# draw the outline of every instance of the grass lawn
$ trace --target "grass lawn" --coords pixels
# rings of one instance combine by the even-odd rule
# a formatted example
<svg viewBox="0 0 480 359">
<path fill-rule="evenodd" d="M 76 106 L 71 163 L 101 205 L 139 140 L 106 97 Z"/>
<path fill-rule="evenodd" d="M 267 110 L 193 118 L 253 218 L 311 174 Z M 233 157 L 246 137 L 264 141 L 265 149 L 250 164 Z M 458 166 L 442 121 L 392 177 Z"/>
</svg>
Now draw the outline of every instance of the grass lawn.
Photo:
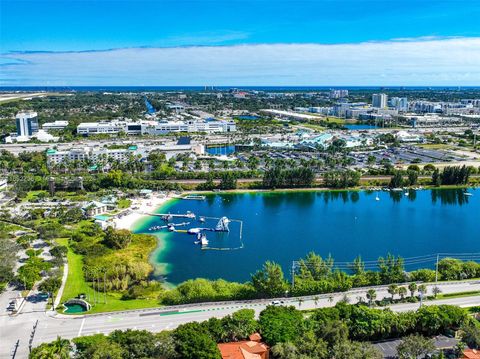
<svg viewBox="0 0 480 359">
<path fill-rule="evenodd" d="M 39 195 L 45 198 L 49 196 L 48 192 L 44 190 L 36 190 L 34 191 L 28 191 L 25 198 L 23 200 L 28 202 L 35 201 L 37 198 L 38 200 Z"/>
<path fill-rule="evenodd" d="M 129 208 L 131 204 L 131 200 L 127 199 L 121 199 L 119 200 L 118 201 L 118 208 L 120 209 L 124 209 Z"/>
<path fill-rule="evenodd" d="M 444 149 L 451 149 L 455 147 L 449 144 L 435 144 L 431 143 L 433 144 L 422 144 L 417 147 L 420 147 L 426 149 L 439 149 L 437 150 Z"/>
<path fill-rule="evenodd" d="M 345 119 L 336 117 L 327 116 L 327 117 L 323 119 L 324 121 L 332 123 L 344 124 L 346 122 Z M 349 121 L 349 123 L 354 123 L 357 121 Z"/>
<path fill-rule="evenodd" d="M 303 126 L 304 127 L 319 131 L 325 130 L 325 127 L 318 125 L 309 123 L 305 123 L 305 124 L 298 125 L 301 127 Z"/>
<path fill-rule="evenodd" d="M 436 299 L 445 299 L 456 298 L 465 297 L 476 296 L 480 295 L 480 291 L 469 291 L 465 292 L 453 293 L 441 294 L 443 293 L 438 294 Z"/>
<path fill-rule="evenodd" d="M 106 299 L 107 303 L 103 302 L 104 298 L 103 293 L 97 293 L 100 303 L 93 303 L 93 295 L 94 291 L 84 279 L 82 266 L 83 267 L 82 255 L 77 254 L 72 251 L 68 245 L 68 238 L 57 239 L 58 244 L 63 245 L 68 247 L 68 252 L 67 257 L 69 269 L 66 283 L 62 297 L 61 302 L 62 303 L 83 293 L 87 295 L 87 301 L 92 305 L 92 309 L 87 313 L 94 313 L 125 310 L 145 308 L 156 307 L 160 306 L 156 298 L 152 299 L 144 299 L 122 300 L 120 293 L 107 293 Z"/>
</svg>

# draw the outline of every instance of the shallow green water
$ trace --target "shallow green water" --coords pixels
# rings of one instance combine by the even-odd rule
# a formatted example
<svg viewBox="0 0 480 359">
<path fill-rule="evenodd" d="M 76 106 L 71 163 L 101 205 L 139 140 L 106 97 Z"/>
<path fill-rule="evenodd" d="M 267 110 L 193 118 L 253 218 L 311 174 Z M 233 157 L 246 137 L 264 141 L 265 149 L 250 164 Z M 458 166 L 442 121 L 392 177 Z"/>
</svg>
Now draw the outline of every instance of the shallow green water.
<svg viewBox="0 0 480 359">
<path fill-rule="evenodd" d="M 480 190 L 468 189 L 472 196 L 466 196 L 463 190 L 434 190 L 410 191 L 408 196 L 403 192 L 281 192 L 234 194 L 212 194 L 204 201 L 173 200 L 160 211 L 175 213 L 184 213 L 189 210 L 200 216 L 215 217 L 225 216 L 243 221 L 242 242 L 239 237 L 239 222 L 230 223 L 230 233 L 205 232 L 210 242 L 209 246 L 223 249 L 240 247 L 243 241 L 243 248 L 236 250 L 203 250 L 193 243 L 197 238 L 185 233 L 158 232 L 160 248 L 152 254 L 151 260 L 157 267 L 157 274 L 166 275 L 168 282 L 176 284 L 191 278 L 202 277 L 244 281 L 268 259 L 280 263 L 287 274 L 293 261 L 305 256 L 310 250 L 325 256 L 330 254 L 338 261 L 350 261 L 359 254 L 366 260 L 375 260 L 389 252 L 409 258 L 441 252 L 467 253 L 480 251 Z M 165 224 L 159 217 L 147 217 L 137 225 L 136 232 L 153 233 L 148 230 L 151 226 Z M 408 261 L 407 270 L 422 267 L 434 268 L 431 260 Z M 198 220 L 181 229 L 196 227 L 215 227 L 216 221 L 211 219 L 202 224 Z M 189 220 L 177 218 L 176 223 Z"/>
<path fill-rule="evenodd" d="M 67 309 L 63 311 L 65 312 L 63 313 L 81 313 L 86 311 L 84 307 L 78 304 L 66 304 Z"/>
</svg>

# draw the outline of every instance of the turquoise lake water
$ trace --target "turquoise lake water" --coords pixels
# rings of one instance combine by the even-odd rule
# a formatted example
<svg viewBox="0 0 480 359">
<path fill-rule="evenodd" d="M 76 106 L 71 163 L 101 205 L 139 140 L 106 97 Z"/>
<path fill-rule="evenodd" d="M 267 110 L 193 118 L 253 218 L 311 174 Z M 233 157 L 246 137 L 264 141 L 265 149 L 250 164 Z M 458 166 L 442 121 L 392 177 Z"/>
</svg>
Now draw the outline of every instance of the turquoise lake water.
<svg viewBox="0 0 480 359">
<path fill-rule="evenodd" d="M 235 250 L 203 250 L 193 243 L 197 237 L 183 233 L 158 232 L 160 247 L 152 256 L 152 260 L 157 266 L 157 273 L 165 275 L 168 282 L 176 284 L 191 278 L 201 277 L 213 279 L 220 278 L 245 282 L 267 259 L 280 263 L 287 274 L 293 260 L 298 260 L 312 250 L 323 256 L 330 254 L 338 261 L 350 261 L 359 254 L 366 260 L 375 260 L 389 252 L 406 258 L 437 253 L 461 253 L 480 252 L 480 190 L 468 189 L 472 196 L 465 196 L 464 190 L 432 190 L 410 191 L 407 197 L 404 192 L 346 192 L 281 192 L 208 195 L 206 201 L 184 200 L 175 200 L 163 207 L 162 212 L 179 213 L 191 211 L 198 216 L 215 217 L 225 216 L 243 221 L 242 242 L 239 237 L 240 223 L 231 222 L 229 233 L 206 232 L 210 247 L 226 249 L 240 247 L 243 240 L 243 248 Z M 148 227 L 165 224 L 159 217 L 148 217 L 137 228 L 137 232 L 152 233 Z M 204 224 L 196 220 L 180 230 L 195 227 L 214 227 L 217 221 L 207 219 Z M 407 270 L 423 267 L 433 268 L 434 262 L 408 265 Z M 176 223 L 190 220 L 177 218 Z"/>
</svg>

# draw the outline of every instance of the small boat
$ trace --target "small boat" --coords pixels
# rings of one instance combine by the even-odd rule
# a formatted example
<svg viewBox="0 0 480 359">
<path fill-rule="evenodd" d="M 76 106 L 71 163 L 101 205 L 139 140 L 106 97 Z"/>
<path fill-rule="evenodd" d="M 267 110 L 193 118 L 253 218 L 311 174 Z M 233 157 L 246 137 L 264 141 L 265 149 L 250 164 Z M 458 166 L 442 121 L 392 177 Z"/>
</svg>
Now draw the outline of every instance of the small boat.
<svg viewBox="0 0 480 359">
<path fill-rule="evenodd" d="M 464 195 L 467 196 L 473 196 L 473 194 L 468 192 L 465 192 Z"/>
<path fill-rule="evenodd" d="M 199 220 L 199 221 L 203 223 L 204 221 L 205 223 L 205 218 L 204 217 L 200 217 Z"/>
<path fill-rule="evenodd" d="M 197 234 L 197 235 L 201 233 L 202 229 L 203 228 L 191 228 L 187 230 L 187 233 L 190 234 Z"/>
<path fill-rule="evenodd" d="M 409 196 L 409 192 L 405 192 L 404 196 L 405 194 L 405 196 Z"/>
<path fill-rule="evenodd" d="M 175 227 L 172 225 L 173 226 L 169 226 L 168 229 L 168 230 L 172 232 L 175 231 Z"/>
<path fill-rule="evenodd" d="M 202 234 L 201 237 L 201 239 L 200 239 L 202 247 L 207 246 L 209 243 L 205 234 Z"/>
<path fill-rule="evenodd" d="M 197 245 L 201 243 L 201 233 L 198 233 L 197 236 L 197 240 L 193 243 Z"/>
<path fill-rule="evenodd" d="M 380 201 L 380 199 L 378 195 L 377 195 L 375 199 L 376 201 Z"/>
</svg>

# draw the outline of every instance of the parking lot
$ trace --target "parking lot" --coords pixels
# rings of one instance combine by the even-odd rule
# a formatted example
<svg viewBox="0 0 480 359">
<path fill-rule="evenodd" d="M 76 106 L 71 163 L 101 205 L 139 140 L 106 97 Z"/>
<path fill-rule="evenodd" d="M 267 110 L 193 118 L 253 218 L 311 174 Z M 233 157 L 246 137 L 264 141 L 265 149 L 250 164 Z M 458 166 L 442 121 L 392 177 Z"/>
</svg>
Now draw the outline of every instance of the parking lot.
<svg viewBox="0 0 480 359">
<path fill-rule="evenodd" d="M 464 161 L 465 158 L 447 151 L 439 150 L 425 149 L 412 146 L 405 146 L 400 147 L 371 151 L 367 153 L 363 152 L 354 152 L 350 154 L 355 161 L 357 165 L 367 165 L 367 160 L 370 155 L 375 157 L 377 165 L 383 160 L 388 160 L 392 163 L 421 163 L 444 162 L 457 162 Z"/>
<path fill-rule="evenodd" d="M 393 359 L 397 358 L 397 346 L 403 341 L 400 339 L 396 339 L 392 340 L 387 340 L 375 343 L 374 344 L 383 354 L 384 358 L 389 359 Z M 457 345 L 458 341 L 457 339 L 448 337 L 443 335 L 440 335 L 433 338 L 434 340 L 434 344 L 437 349 L 442 349 L 447 351 L 447 358 L 448 356 L 449 349 L 453 348 Z"/>
</svg>

